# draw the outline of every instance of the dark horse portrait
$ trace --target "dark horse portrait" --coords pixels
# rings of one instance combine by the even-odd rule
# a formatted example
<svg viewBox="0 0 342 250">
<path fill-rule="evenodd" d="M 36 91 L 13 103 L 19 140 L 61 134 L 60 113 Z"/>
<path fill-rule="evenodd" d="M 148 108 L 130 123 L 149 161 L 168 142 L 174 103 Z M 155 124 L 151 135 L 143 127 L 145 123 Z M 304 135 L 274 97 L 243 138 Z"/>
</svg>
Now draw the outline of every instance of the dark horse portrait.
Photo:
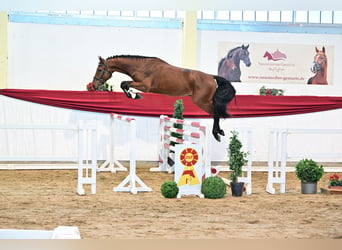
<svg viewBox="0 0 342 250">
<path fill-rule="evenodd" d="M 249 67 L 251 66 L 251 62 L 249 56 L 249 50 L 248 52 L 249 45 L 246 46 L 242 45 L 242 46 L 232 49 L 228 52 L 227 56 L 221 59 L 218 66 L 218 75 L 223 77 L 227 80 L 233 82 L 241 82 L 240 77 L 241 77 L 240 62 L 241 61 L 243 61 L 246 66 Z"/>
<path fill-rule="evenodd" d="M 316 53 L 315 57 L 314 55 L 314 60 L 311 67 L 311 71 L 315 74 L 313 77 L 309 78 L 307 84 L 313 84 L 328 85 L 327 78 L 327 73 L 328 61 L 327 56 L 325 52 L 325 48 L 324 45 L 321 51 L 315 47 Z"/>
<path fill-rule="evenodd" d="M 230 116 L 226 111 L 228 103 L 235 97 L 236 91 L 230 82 L 221 77 L 204 73 L 200 71 L 181 68 L 173 66 L 158 58 L 154 57 L 134 56 L 124 55 L 114 56 L 105 59 L 99 57 L 99 63 L 92 83 L 94 90 L 98 90 L 112 75 L 116 71 L 127 75 L 131 77 L 132 81 L 125 81 L 121 82 L 121 88 L 129 98 L 138 99 L 142 96 L 138 93 L 134 93 L 131 88 L 144 92 L 148 92 L 171 96 L 191 96 L 193 103 L 213 117 L 214 121 L 212 132 L 216 140 L 220 141 L 220 135 L 225 136 L 224 131 L 220 128 L 219 121 L 220 118 L 226 118 Z"/>
</svg>

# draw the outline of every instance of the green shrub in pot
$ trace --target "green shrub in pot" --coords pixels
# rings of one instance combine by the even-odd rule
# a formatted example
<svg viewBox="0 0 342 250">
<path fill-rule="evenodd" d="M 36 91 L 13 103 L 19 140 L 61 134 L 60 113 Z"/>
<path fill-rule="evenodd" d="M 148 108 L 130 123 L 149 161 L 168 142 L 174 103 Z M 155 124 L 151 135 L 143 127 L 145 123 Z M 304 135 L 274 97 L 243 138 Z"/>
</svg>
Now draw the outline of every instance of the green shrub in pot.
<svg viewBox="0 0 342 250">
<path fill-rule="evenodd" d="M 295 167 L 295 172 L 297 177 L 303 182 L 317 182 L 320 180 L 324 173 L 324 169 L 322 165 L 319 166 L 316 162 L 311 159 L 303 159 L 297 163 Z"/>
<path fill-rule="evenodd" d="M 297 177 L 301 180 L 301 190 L 302 194 L 316 194 L 317 192 L 317 182 L 320 180 L 324 173 L 324 169 L 322 165 L 319 166 L 316 162 L 311 159 L 303 159 L 297 163 L 295 167 L 295 173 Z"/>
</svg>

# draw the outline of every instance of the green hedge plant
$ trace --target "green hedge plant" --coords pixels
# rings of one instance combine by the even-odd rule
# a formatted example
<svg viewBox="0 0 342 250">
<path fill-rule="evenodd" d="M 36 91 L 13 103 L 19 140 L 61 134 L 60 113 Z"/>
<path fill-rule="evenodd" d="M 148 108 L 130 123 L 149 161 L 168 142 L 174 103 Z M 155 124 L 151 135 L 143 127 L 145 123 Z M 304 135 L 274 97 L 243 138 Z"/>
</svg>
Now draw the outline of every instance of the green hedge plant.
<svg viewBox="0 0 342 250">
<path fill-rule="evenodd" d="M 166 198 L 176 198 L 178 194 L 179 190 L 179 189 L 176 182 L 174 181 L 166 181 L 162 184 L 161 189 L 161 191 L 162 195 Z"/>
<path fill-rule="evenodd" d="M 212 176 L 205 179 L 204 180 L 202 184 L 201 191 L 205 198 L 214 199 L 223 198 L 226 193 L 226 185 L 220 177 L 214 176 Z"/>
</svg>

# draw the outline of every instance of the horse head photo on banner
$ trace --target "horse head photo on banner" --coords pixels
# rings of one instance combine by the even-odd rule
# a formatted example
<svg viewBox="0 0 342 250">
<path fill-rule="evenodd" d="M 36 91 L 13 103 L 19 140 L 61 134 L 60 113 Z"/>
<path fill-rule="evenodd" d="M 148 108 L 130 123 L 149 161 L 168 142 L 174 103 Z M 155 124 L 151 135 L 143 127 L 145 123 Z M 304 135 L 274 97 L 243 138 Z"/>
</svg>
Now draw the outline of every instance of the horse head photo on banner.
<svg viewBox="0 0 342 250">
<path fill-rule="evenodd" d="M 309 78 L 307 84 L 328 85 L 327 79 L 328 63 L 328 59 L 326 53 L 324 45 L 320 51 L 316 46 L 315 48 L 316 54 L 314 58 L 313 62 L 311 66 L 311 72 L 315 74 L 313 77 Z"/>
<path fill-rule="evenodd" d="M 251 66 L 251 62 L 249 56 L 249 50 L 248 52 L 249 45 L 245 46 L 243 43 L 242 46 L 237 47 L 232 49 L 228 52 L 227 56 L 221 59 L 218 65 L 218 75 L 225 78 L 227 80 L 233 82 L 241 82 L 240 76 L 241 78 L 240 61 L 242 61 L 247 66 L 245 67 L 249 67 Z"/>
</svg>

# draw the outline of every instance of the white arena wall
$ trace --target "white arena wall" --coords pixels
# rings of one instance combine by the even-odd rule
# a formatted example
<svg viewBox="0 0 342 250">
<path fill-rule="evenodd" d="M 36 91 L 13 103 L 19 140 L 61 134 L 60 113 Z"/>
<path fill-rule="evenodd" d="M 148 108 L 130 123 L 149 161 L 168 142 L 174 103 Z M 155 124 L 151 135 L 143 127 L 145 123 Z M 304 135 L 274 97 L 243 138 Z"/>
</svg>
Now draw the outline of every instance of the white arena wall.
<svg viewBox="0 0 342 250">
<path fill-rule="evenodd" d="M 20 23 L 9 23 L 9 49 L 8 53 L 9 63 L 8 88 L 78 90 L 85 90 L 85 85 L 92 80 L 98 61 L 97 56 L 107 57 L 118 54 L 133 54 L 159 57 L 172 64 L 181 66 L 182 52 L 182 30 L 174 29 L 164 29 L 117 27 L 76 26 Z M 338 65 L 342 65 L 342 35 L 284 34 L 218 31 L 198 31 L 198 69 L 215 75 L 218 61 L 218 42 L 226 41 L 233 42 L 261 42 L 299 44 L 326 44 L 335 46 L 334 86 L 310 86 L 276 83 L 266 85 L 269 87 L 284 88 L 286 95 L 297 95 L 342 96 L 342 73 Z M 96 120 L 98 127 L 98 159 L 106 159 L 109 151 L 109 129 L 110 119 L 108 114 L 94 113 L 56 108 L 0 96 L 0 104 L 1 108 L 0 123 L 33 124 L 76 124 L 78 120 Z M 228 135 L 230 130 L 242 127 L 250 127 L 253 131 L 253 161 L 268 161 L 268 134 L 270 128 L 315 128 L 342 129 L 342 109 L 329 111 L 299 115 L 257 118 L 238 118 L 222 120 L 222 126 Z M 17 135 L 9 137 L 7 133 L 1 132 L 0 155 L 8 154 L 35 155 L 43 154 L 50 155 L 71 155 L 74 147 L 67 134 L 57 136 L 52 133 L 43 137 L 32 131 L 23 137 Z M 137 161 L 158 161 L 159 118 L 137 117 Z M 339 136 L 296 137 L 289 145 L 289 150 L 297 152 L 313 151 L 318 152 L 342 152 L 342 135 Z M 226 136 L 220 144 L 212 139 L 212 161 L 227 161 L 228 136 Z M 118 147 L 115 153 L 120 160 L 128 160 L 128 145 L 123 137 L 124 129 L 119 126 Z M 239 94 L 257 94 L 261 84 L 251 83 L 233 83 Z M 119 90 L 119 83 L 128 76 L 116 73 L 109 82 L 115 85 L 115 90 Z M 342 156 L 337 159 L 326 158 L 321 161 L 342 161 Z"/>
<path fill-rule="evenodd" d="M 87 85 L 92 79 L 98 64 L 98 56 L 105 58 L 115 55 L 129 54 L 134 55 L 157 56 L 173 64 L 180 65 L 182 53 L 182 30 L 169 29 L 110 27 L 71 25 L 36 24 L 26 23 L 11 23 L 10 21 L 9 26 L 8 59 L 9 63 L 8 88 L 44 89 L 73 90 L 85 90 Z M 130 79 L 126 76 L 118 73 L 117 72 L 109 82 L 119 89 L 120 82 L 125 79 Z"/>
</svg>

